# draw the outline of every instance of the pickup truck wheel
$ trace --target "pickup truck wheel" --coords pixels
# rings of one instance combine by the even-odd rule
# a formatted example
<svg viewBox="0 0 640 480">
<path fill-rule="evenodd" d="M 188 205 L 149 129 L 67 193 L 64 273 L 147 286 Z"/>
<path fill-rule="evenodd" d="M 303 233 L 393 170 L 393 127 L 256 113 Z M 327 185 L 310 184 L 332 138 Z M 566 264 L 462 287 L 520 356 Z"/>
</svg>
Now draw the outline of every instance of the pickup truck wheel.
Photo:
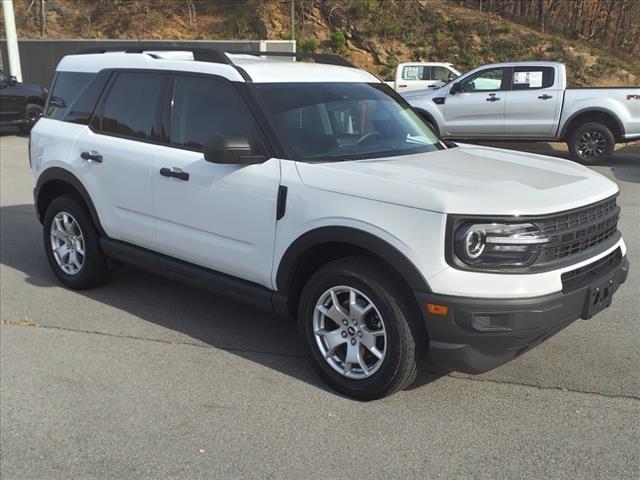
<svg viewBox="0 0 640 480">
<path fill-rule="evenodd" d="M 18 127 L 21 133 L 28 134 L 33 126 L 36 122 L 43 114 L 44 111 L 41 105 L 29 103 L 26 107 L 25 112 L 25 123 L 19 125 Z"/>
<path fill-rule="evenodd" d="M 322 378 L 332 387 L 342 393 L 361 400 L 370 400 L 384 397 L 408 386 L 415 378 L 417 370 L 416 361 L 416 343 L 409 323 L 413 321 L 401 293 L 388 281 L 389 273 L 381 266 L 364 257 L 351 257 L 329 263 L 316 272 L 307 283 L 300 301 L 298 318 L 300 334 L 311 362 Z"/>
<path fill-rule="evenodd" d="M 615 138 L 609 128 L 599 123 L 589 122 L 578 126 L 571 133 L 568 140 L 568 146 L 573 159 L 581 163 L 588 164 L 592 164 L 609 160 L 614 149 L 615 143 Z"/>
<path fill-rule="evenodd" d="M 55 198 L 47 210 L 43 222 L 43 234 L 46 255 L 53 272 L 63 285 L 69 288 L 79 290 L 95 287 L 105 282 L 108 277 L 109 271 L 104 255 L 99 244 L 99 235 L 86 208 L 74 197 L 69 195 L 65 195 Z"/>
</svg>

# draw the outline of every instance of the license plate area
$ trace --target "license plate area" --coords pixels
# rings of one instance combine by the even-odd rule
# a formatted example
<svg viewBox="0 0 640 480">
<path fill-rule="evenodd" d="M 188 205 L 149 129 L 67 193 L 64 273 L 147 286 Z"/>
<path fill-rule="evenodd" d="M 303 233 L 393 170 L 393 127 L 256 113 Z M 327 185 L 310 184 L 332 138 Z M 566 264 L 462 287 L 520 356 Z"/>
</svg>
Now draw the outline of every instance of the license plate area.
<svg viewBox="0 0 640 480">
<path fill-rule="evenodd" d="M 611 305 L 613 294 L 616 289 L 616 282 L 615 275 L 612 275 L 607 278 L 593 285 L 589 288 L 585 299 L 585 303 L 582 315 L 582 319 L 589 319 Z"/>
</svg>

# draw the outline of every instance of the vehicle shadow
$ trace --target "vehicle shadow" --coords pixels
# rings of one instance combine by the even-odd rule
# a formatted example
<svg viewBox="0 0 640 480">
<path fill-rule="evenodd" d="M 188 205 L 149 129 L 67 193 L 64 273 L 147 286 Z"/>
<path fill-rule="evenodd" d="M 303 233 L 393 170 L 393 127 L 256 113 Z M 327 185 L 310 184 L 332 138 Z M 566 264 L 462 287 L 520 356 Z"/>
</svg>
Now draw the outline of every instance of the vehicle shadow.
<svg viewBox="0 0 640 480">
<path fill-rule="evenodd" d="M 292 320 L 281 318 L 238 302 L 130 267 L 126 267 L 114 272 L 109 283 L 99 288 L 75 293 L 135 316 L 145 321 L 187 336 L 184 342 L 203 346 L 207 345 L 280 372 L 336 395 L 317 375 L 305 357 L 298 339 L 296 323 Z M 47 262 L 42 245 L 42 228 L 35 217 L 33 204 L 0 206 L 0 263 L 23 273 L 28 283 L 41 288 L 60 287 Z M 425 385 L 441 377 L 424 370 L 410 389 Z M 421 369 L 429 369 L 429 365 L 422 365 Z"/>
<path fill-rule="evenodd" d="M 11 126 L 0 126 L 0 137 L 7 136 L 15 136 L 24 138 L 28 138 L 28 134 L 23 134 L 17 127 Z"/>
</svg>

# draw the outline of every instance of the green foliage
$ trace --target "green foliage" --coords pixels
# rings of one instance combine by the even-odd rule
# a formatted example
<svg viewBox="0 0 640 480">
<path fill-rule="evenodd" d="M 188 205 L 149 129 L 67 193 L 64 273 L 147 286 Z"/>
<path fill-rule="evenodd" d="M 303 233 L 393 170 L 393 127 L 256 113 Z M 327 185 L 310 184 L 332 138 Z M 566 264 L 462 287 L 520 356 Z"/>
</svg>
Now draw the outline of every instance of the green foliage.
<svg viewBox="0 0 640 480">
<path fill-rule="evenodd" d="M 340 29 L 336 29 L 331 33 L 330 38 L 330 44 L 333 51 L 338 53 L 342 53 L 346 51 L 346 38 L 343 31 Z"/>
<path fill-rule="evenodd" d="M 313 38 L 300 38 L 297 42 L 297 49 L 302 52 L 307 52 L 312 53 L 316 51 L 317 45 L 317 41 Z"/>
</svg>

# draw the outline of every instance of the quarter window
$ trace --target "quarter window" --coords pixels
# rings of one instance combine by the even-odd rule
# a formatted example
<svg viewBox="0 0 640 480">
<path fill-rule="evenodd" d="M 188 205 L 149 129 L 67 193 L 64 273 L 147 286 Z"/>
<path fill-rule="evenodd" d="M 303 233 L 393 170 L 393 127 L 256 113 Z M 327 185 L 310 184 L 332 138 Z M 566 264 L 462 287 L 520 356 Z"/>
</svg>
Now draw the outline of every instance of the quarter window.
<svg viewBox="0 0 640 480">
<path fill-rule="evenodd" d="M 65 72 L 59 72 L 56 77 L 49 100 L 46 113 L 46 117 L 58 120 L 63 120 L 68 111 L 70 105 L 72 105 L 96 74 L 91 73 Z"/>
<path fill-rule="evenodd" d="M 150 73 L 123 72 L 118 74 L 112 84 L 103 106 L 98 128 L 101 132 L 138 139 L 156 141 L 164 141 L 165 133 L 158 118 L 163 105 L 163 90 L 166 75 Z"/>
<path fill-rule="evenodd" d="M 171 126 L 172 145 L 202 151 L 206 142 L 214 135 L 229 136 L 241 136 L 247 138 L 251 144 L 255 155 L 264 154 L 265 150 L 258 134 L 254 120 L 246 105 L 237 90 L 229 82 L 208 78 L 184 76 L 177 76 L 176 81 Z"/>
</svg>

